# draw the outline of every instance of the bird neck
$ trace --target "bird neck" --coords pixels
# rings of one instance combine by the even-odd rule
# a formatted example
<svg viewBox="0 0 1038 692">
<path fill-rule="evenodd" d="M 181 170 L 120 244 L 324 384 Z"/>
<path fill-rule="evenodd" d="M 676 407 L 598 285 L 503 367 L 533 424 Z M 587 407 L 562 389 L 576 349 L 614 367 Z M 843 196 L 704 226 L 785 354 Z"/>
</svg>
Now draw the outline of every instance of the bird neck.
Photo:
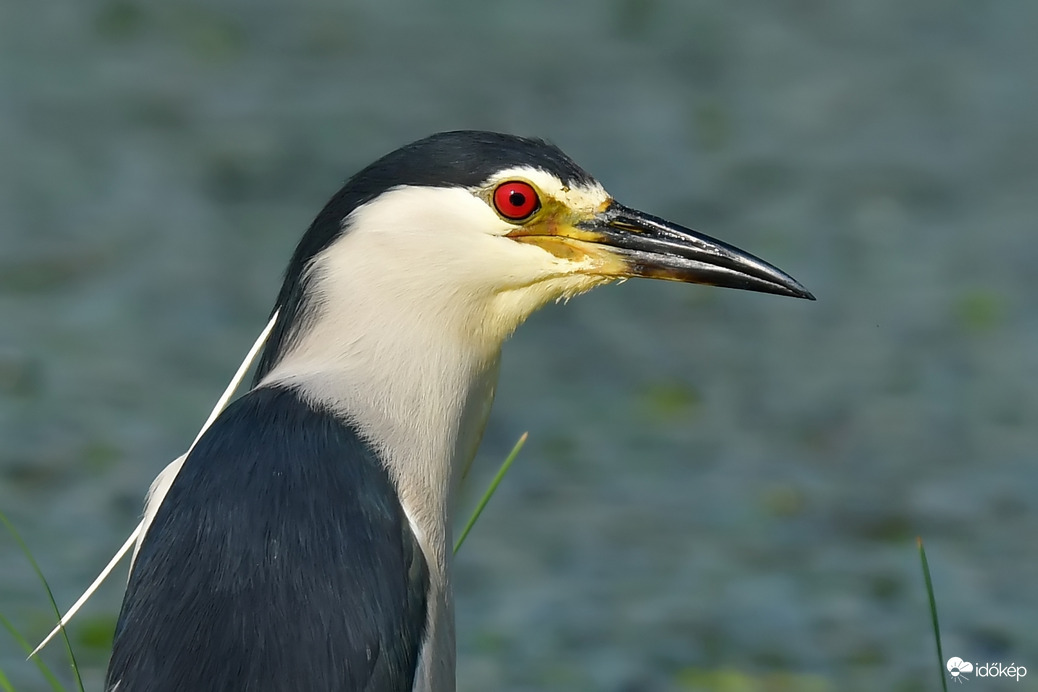
<svg viewBox="0 0 1038 692">
<path fill-rule="evenodd" d="M 349 322 L 358 332 L 345 337 L 340 326 L 329 319 L 312 327 L 264 379 L 262 384 L 280 383 L 296 386 L 306 397 L 333 410 L 353 424 L 381 456 L 400 492 L 401 502 L 424 548 L 437 563 L 445 563 L 455 496 L 462 472 L 475 454 L 492 401 L 497 375 L 499 351 L 488 353 L 454 339 L 441 327 L 414 321 L 400 338 L 383 338 L 357 325 L 354 312 Z M 386 331 L 385 315 L 371 315 Z"/>
</svg>

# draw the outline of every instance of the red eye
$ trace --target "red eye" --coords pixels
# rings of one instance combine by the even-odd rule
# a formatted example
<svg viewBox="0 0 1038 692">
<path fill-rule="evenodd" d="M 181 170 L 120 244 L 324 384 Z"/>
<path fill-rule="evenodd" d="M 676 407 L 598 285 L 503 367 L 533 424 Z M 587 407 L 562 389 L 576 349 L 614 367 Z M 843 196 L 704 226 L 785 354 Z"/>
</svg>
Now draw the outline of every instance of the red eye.
<svg viewBox="0 0 1038 692">
<path fill-rule="evenodd" d="M 514 221 L 525 219 L 539 209 L 540 203 L 536 190 L 528 183 L 520 181 L 511 181 L 500 184 L 495 190 L 493 196 L 494 205 L 499 214 L 507 219 Z"/>
</svg>

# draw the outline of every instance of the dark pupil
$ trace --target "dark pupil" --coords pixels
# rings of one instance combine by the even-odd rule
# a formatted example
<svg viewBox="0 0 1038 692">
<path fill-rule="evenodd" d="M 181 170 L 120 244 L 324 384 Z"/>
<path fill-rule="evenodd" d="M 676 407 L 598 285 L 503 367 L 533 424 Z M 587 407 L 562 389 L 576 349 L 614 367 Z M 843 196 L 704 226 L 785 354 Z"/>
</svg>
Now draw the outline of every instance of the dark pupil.
<svg viewBox="0 0 1038 692">
<path fill-rule="evenodd" d="M 526 197 L 522 192 L 516 191 L 512 191 L 509 196 L 509 203 L 514 207 L 519 208 L 525 205 L 526 201 Z"/>
</svg>

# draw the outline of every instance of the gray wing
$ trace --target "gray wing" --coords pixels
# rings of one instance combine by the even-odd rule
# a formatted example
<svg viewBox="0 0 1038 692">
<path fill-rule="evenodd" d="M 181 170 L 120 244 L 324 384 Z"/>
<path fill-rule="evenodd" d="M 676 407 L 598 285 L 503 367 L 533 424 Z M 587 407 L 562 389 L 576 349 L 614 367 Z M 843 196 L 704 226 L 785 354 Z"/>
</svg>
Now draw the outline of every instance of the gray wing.
<svg viewBox="0 0 1038 692">
<path fill-rule="evenodd" d="M 261 691 L 411 692 L 426 625 L 428 568 L 389 477 L 376 453 L 342 420 L 307 403 L 289 388 L 260 388 L 231 404 L 190 453 L 159 509 L 136 558 L 120 615 L 105 688 L 118 685 L 118 692 Z"/>
</svg>

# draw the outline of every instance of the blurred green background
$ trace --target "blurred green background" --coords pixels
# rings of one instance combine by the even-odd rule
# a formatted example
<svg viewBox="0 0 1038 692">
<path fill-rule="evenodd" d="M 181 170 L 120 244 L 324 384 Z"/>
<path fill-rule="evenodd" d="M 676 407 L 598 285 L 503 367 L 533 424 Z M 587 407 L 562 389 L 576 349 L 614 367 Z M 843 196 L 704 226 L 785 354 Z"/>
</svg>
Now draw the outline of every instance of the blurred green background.
<svg viewBox="0 0 1038 692">
<path fill-rule="evenodd" d="M 87 585 L 134 527 L 150 479 L 185 448 L 267 317 L 291 249 L 316 212 L 349 175 L 386 151 L 440 129 L 485 128 L 550 138 L 598 177 L 619 200 L 728 240 L 779 265 L 816 293 L 818 303 L 649 281 L 610 287 L 538 314 L 507 344 L 497 402 L 463 506 L 464 515 L 520 432 L 531 439 L 458 559 L 459 690 L 850 690 L 936 690 L 934 645 L 913 538 L 927 540 L 948 656 L 1029 666 L 1035 672 L 1012 689 L 1033 689 L 1038 676 L 1038 426 L 1038 86 L 1038 3 L 928 0 L 917 2 L 598 0 L 523 3 L 306 0 L 3 0 L 0 4 L 0 506 L 26 535 L 64 607 Z M 9 537 L 0 535 L 0 610 L 36 641 L 52 624 L 40 587 Z M 99 688 L 125 572 L 123 567 L 70 628 L 91 688 Z M 44 688 L 13 642 L 0 636 L 0 665 L 24 691 Z"/>
</svg>

